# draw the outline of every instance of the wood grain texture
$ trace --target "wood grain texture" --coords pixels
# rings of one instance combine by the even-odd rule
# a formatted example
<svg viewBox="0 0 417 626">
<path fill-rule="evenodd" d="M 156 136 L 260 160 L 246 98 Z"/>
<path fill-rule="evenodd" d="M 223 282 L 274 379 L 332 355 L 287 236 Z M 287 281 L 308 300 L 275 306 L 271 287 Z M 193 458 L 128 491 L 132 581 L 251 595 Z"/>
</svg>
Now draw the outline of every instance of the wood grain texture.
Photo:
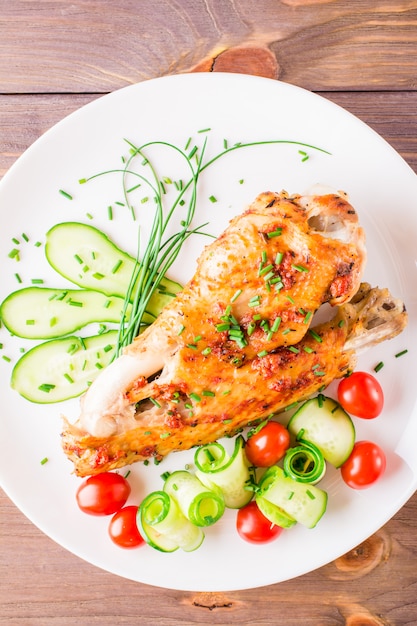
<svg viewBox="0 0 417 626">
<path fill-rule="evenodd" d="M 350 3 L 343 0 L 234 0 L 162 0 L 158 2 L 125 0 L 118 2 L 116 10 L 113 0 L 76 0 L 69 2 L 54 0 L 0 0 L 0 89 L 2 93 L 106 92 L 149 78 L 188 70 L 202 61 L 224 63 L 221 52 L 237 46 L 255 45 L 267 47 L 274 57 L 278 72 L 277 78 L 300 85 L 312 90 L 348 90 L 415 89 L 417 72 L 417 5 L 415 0 L 356 0 Z"/>
<path fill-rule="evenodd" d="M 0 0 L 0 177 L 41 134 L 71 112 L 107 92 L 145 79 L 185 71 L 234 71 L 276 78 L 317 92 L 355 114 L 385 138 L 417 173 L 417 0 L 168 0 L 72 0 Z M 390 522 L 362 544 L 328 565 L 297 579 L 259 589 L 227 593 L 186 593 L 143 585 L 108 574 L 70 554 L 35 528 L 0 490 L 0 626 L 147 625 L 165 626 L 202 624 L 272 626 L 417 626 L 417 493 Z"/>
</svg>

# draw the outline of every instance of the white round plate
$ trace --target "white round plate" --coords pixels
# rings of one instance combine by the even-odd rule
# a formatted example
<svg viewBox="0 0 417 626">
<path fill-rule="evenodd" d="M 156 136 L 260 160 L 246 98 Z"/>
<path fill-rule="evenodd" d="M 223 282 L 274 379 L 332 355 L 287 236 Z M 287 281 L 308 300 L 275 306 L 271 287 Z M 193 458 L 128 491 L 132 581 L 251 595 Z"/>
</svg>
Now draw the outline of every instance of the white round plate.
<svg viewBox="0 0 417 626">
<path fill-rule="evenodd" d="M 359 367 L 371 371 L 380 360 L 385 364 L 378 374 L 386 396 L 384 413 L 375 420 L 356 420 L 357 439 L 371 439 L 385 448 L 388 469 L 380 481 L 367 490 L 355 491 L 344 485 L 337 471 L 329 471 L 322 485 L 329 493 L 328 511 L 313 531 L 299 525 L 282 533 L 276 541 L 259 547 L 242 541 L 235 530 L 235 511 L 228 511 L 219 523 L 208 530 L 202 547 L 193 553 L 162 554 L 148 546 L 126 551 L 113 545 L 107 535 L 108 519 L 92 517 L 78 511 L 74 494 L 80 482 L 60 448 L 61 413 L 75 420 L 78 412 L 78 399 L 55 405 L 33 405 L 16 394 L 9 386 L 12 366 L 31 342 L 12 337 L 1 328 L 0 375 L 2 406 L 0 421 L 0 482 L 6 493 L 33 523 L 63 547 L 100 568 L 135 581 L 172 589 L 216 591 L 252 588 L 291 579 L 326 564 L 359 544 L 387 522 L 412 495 L 417 485 L 416 353 L 417 291 L 417 177 L 396 152 L 371 129 L 343 109 L 305 90 L 272 80 L 233 74 L 203 73 L 159 78 L 128 87 L 99 99 L 72 114 L 46 133 L 15 164 L 0 183 L 1 231 L 1 299 L 21 286 L 29 286 L 33 278 L 44 278 L 46 287 L 70 286 L 45 262 L 43 245 L 36 247 L 35 242 L 44 242 L 47 230 L 56 223 L 74 220 L 92 224 L 106 232 L 121 247 L 136 255 L 138 225 L 142 223 L 145 239 L 152 212 L 140 189 L 135 191 L 136 222 L 123 204 L 120 174 L 108 174 L 81 186 L 78 181 L 101 171 L 122 168 L 121 157 L 130 155 L 127 140 L 136 145 L 152 141 L 168 142 L 190 151 L 207 140 L 205 159 L 222 152 L 225 139 L 228 145 L 275 140 L 284 142 L 234 150 L 201 173 L 195 225 L 210 222 L 205 230 L 217 236 L 231 217 L 239 213 L 263 190 L 301 192 L 319 182 L 348 192 L 367 234 L 368 261 L 364 279 L 385 288 L 406 302 L 410 324 L 400 336 L 372 349 L 360 357 Z M 173 454 L 158 466 L 132 465 L 129 479 L 133 488 L 129 503 L 138 503 L 146 493 L 161 486 L 160 473 L 183 467 L 192 458 L 187 452 Z M 192 276 L 196 257 L 208 239 L 198 235 L 189 240 L 170 274 L 182 283 Z M 160 147 L 153 150 L 152 159 L 161 178 L 185 176 L 172 149 Z M 13 247 L 19 249 L 20 262 L 8 256 Z M 400 358 L 394 356 L 406 348 L 409 352 Z M 108 205 L 113 207 L 113 219 L 109 220 Z M 58 191 L 70 193 L 72 201 Z"/>
</svg>

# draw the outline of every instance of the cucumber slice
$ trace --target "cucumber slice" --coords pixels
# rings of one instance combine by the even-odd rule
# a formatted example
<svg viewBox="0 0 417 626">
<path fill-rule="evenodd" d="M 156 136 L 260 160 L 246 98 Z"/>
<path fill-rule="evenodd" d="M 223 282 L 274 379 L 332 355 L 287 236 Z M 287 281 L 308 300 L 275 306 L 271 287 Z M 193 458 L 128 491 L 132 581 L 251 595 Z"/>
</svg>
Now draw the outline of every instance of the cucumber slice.
<svg viewBox="0 0 417 626">
<path fill-rule="evenodd" d="M 192 524 L 182 513 L 175 500 L 164 491 L 155 491 L 145 497 L 138 510 L 137 521 L 138 527 L 145 541 L 152 547 L 163 552 L 172 552 L 180 548 L 188 552 L 193 551 L 199 547 L 203 541 L 205 536 L 201 528 Z"/>
<path fill-rule="evenodd" d="M 6 328 L 14 335 L 30 339 L 49 339 L 63 336 L 73 332 L 93 322 L 100 322 L 120 323 L 124 306 L 124 299 L 115 296 L 109 297 L 99 292 L 90 290 L 67 290 L 38 287 L 29 287 L 11 293 L 1 304 L 0 314 Z"/>
<path fill-rule="evenodd" d="M 260 490 L 256 498 L 261 497 L 283 510 L 289 516 L 308 528 L 313 528 L 321 518 L 326 510 L 328 497 L 326 492 L 320 489 L 315 485 L 302 483 L 286 476 L 281 467 L 273 466 L 266 471 L 259 484 Z"/>
<path fill-rule="evenodd" d="M 340 467 L 349 457 L 355 442 L 355 429 L 352 419 L 336 401 L 321 394 L 305 402 L 294 414 L 288 424 L 288 429 L 300 442 L 305 441 L 313 443 L 321 452 L 326 460 L 336 467 Z"/>
<path fill-rule="evenodd" d="M 101 231 L 90 225 L 74 222 L 56 224 L 48 232 L 46 236 L 45 254 L 50 265 L 60 274 L 78 286 L 88 289 L 96 290 L 106 295 L 118 296 L 124 299 L 128 291 L 132 276 L 136 266 L 135 259 L 119 248 Z M 164 306 L 172 301 L 172 294 L 178 293 L 182 288 L 179 284 L 163 276 L 157 291 L 151 297 L 147 311 L 156 318 Z M 132 291 L 132 300 L 135 295 Z"/>
<path fill-rule="evenodd" d="M 263 497 L 259 495 L 255 499 L 258 507 L 265 517 L 269 520 L 274 524 L 283 528 L 289 528 L 296 524 L 296 520 L 292 517 L 287 514 L 284 510 Z"/>
<path fill-rule="evenodd" d="M 247 484 L 251 478 L 250 472 L 244 451 L 244 440 L 242 436 L 238 436 L 235 441 L 234 450 L 230 458 L 223 446 L 217 442 L 203 446 L 197 449 L 195 456 L 196 471 L 195 474 L 203 484 L 212 489 L 216 487 L 220 489 L 223 495 L 226 507 L 235 509 L 243 507 L 251 500 L 253 493 L 247 489 Z"/>
<path fill-rule="evenodd" d="M 11 379 L 11 386 L 22 396 L 31 402 L 45 404 L 59 402 L 78 396 L 85 392 L 92 381 L 96 378 L 100 371 L 110 363 L 114 355 L 118 332 L 115 330 L 82 339 L 75 336 L 52 340 L 41 344 L 33 348 L 23 355 L 13 368 Z"/>
<path fill-rule="evenodd" d="M 178 470 L 169 475 L 164 484 L 164 492 L 168 493 L 176 502 L 184 515 L 189 520 L 194 524 L 201 527 L 211 525 L 218 521 L 223 514 L 225 509 L 225 504 L 223 496 L 220 490 L 207 489 L 195 475 L 185 470 Z"/>
</svg>

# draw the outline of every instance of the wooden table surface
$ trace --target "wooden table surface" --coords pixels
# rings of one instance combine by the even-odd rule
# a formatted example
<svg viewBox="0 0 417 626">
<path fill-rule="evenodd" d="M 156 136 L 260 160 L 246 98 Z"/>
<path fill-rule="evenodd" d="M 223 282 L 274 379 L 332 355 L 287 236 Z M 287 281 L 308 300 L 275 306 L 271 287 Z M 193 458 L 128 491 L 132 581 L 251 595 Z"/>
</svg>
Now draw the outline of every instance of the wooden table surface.
<svg viewBox="0 0 417 626">
<path fill-rule="evenodd" d="M 160 0 L 61 0 L 0 0 L 0 177 L 35 139 L 66 115 L 103 94 L 149 78 L 187 71 L 234 71 L 261 75 L 288 82 L 321 94 L 355 114 L 388 140 L 417 172 L 417 0 Z M 100 570 L 65 551 L 31 524 L 7 497 L 0 492 L 0 625 L 47 626 L 138 624 L 234 624 L 307 626 L 409 626 L 417 624 L 417 493 L 388 524 L 361 545 L 333 563 L 297 579 L 259 589 L 227 593 L 180 592 L 156 588 L 125 580 Z"/>
</svg>

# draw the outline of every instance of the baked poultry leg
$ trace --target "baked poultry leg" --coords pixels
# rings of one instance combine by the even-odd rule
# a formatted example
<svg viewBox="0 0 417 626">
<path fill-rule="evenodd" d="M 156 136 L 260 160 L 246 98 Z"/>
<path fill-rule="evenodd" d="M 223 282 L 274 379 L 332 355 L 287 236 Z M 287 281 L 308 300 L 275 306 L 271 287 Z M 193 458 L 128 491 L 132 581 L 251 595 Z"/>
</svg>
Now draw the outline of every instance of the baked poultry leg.
<svg viewBox="0 0 417 626">
<path fill-rule="evenodd" d="M 404 304 L 391 296 L 387 289 L 372 288 L 364 283 L 352 301 L 339 307 L 333 319 L 316 327 L 308 333 L 295 346 L 282 346 L 264 356 L 255 357 L 238 368 L 229 363 L 224 365 L 217 372 L 207 368 L 204 355 L 198 352 L 192 365 L 184 355 L 185 347 L 176 352 L 172 376 L 154 380 L 144 388 L 132 388 L 127 394 L 129 402 L 135 405 L 138 415 L 135 427 L 107 438 L 95 437 L 67 423 L 62 438 L 63 449 L 74 465 L 75 473 L 80 476 L 87 476 L 151 458 L 159 460 L 171 452 L 186 449 L 237 433 L 243 428 L 310 396 L 336 379 L 342 377 L 355 367 L 357 352 L 399 334 L 408 322 Z"/>
</svg>

